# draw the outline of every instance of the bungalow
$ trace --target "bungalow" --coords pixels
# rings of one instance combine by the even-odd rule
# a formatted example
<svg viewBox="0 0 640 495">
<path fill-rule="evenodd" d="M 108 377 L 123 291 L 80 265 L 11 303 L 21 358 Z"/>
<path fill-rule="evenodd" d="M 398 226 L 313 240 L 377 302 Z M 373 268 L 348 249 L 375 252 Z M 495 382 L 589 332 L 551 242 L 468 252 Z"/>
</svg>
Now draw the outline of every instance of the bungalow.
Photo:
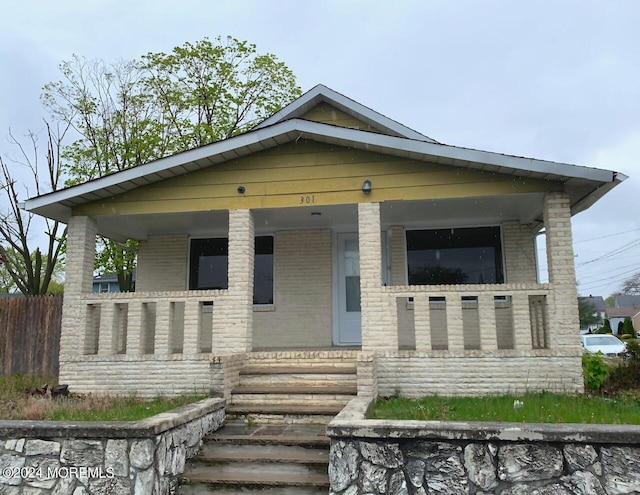
<svg viewBox="0 0 640 495">
<path fill-rule="evenodd" d="M 287 358 L 318 362 L 339 358 L 357 361 L 357 393 L 404 394 L 479 394 L 530 389 L 582 390 L 582 381 L 571 216 L 586 209 L 626 177 L 616 172 L 445 145 L 394 121 L 320 84 L 247 133 L 26 201 L 25 209 L 68 224 L 67 265 L 59 379 L 78 391 L 155 393 L 214 388 L 226 397 L 238 382 L 238 372 L 249 363 Z M 119 240 L 132 238 L 140 240 L 136 287 L 133 293 L 91 293 L 96 234 Z M 538 282 L 535 239 L 545 232 L 549 282 Z"/>
</svg>

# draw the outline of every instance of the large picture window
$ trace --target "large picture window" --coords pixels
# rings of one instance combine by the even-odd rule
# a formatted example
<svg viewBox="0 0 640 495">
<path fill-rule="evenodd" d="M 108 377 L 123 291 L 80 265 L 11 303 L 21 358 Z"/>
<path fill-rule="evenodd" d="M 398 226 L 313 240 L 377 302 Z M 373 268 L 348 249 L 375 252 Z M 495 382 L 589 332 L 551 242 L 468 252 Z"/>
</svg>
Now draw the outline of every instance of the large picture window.
<svg viewBox="0 0 640 495">
<path fill-rule="evenodd" d="M 461 228 L 426 230 L 412 230 L 406 232 L 407 247 L 408 281 L 410 285 L 475 284 L 504 283 L 500 227 L 480 227 L 478 228 Z"/>
<path fill-rule="evenodd" d="M 190 245 L 189 290 L 224 289 L 228 288 L 228 238 L 207 238 L 205 239 L 192 239 Z M 273 304 L 274 291 L 273 286 L 273 274 L 274 270 L 273 253 L 273 236 L 260 236 L 255 238 L 254 289 L 254 304 Z"/>
</svg>

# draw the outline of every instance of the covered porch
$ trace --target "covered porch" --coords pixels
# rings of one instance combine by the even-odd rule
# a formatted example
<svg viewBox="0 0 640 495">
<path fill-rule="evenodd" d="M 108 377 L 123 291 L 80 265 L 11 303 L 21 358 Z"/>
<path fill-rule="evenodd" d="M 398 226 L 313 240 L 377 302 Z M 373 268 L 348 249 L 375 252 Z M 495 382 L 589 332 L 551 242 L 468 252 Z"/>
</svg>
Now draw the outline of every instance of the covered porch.
<svg viewBox="0 0 640 495">
<path fill-rule="evenodd" d="M 69 224 L 69 284 L 78 284 L 77 297 L 65 299 L 65 342 L 61 359 L 75 380 L 98 392 L 103 381 L 102 369 L 112 377 L 104 387 L 132 387 L 123 377 L 132 372 L 144 377 L 133 386 L 154 395 L 166 379 L 177 393 L 184 389 L 217 389 L 227 394 L 240 367 L 260 353 L 310 352 L 313 360 L 327 352 L 342 352 L 352 360 L 354 350 L 360 351 L 363 370 L 358 391 L 377 389 L 379 382 L 385 394 L 409 387 L 417 391 L 436 390 L 456 375 L 440 371 L 438 380 L 424 378 L 417 390 L 415 377 L 402 378 L 401 363 L 416 362 L 419 375 L 426 377 L 449 359 L 452 367 L 466 367 L 465 376 L 478 368 L 478 362 L 491 362 L 494 371 L 502 366 L 498 361 L 511 358 L 520 384 L 533 376 L 530 369 L 538 366 L 530 357 L 540 357 L 571 364 L 567 375 L 544 383 L 558 382 L 563 387 L 579 387 L 579 347 L 571 332 L 576 323 L 575 286 L 567 267 L 573 267 L 568 197 L 560 193 L 440 200 L 308 206 L 294 208 L 246 209 L 187 214 L 99 217 L 73 216 Z M 500 230 L 500 277 L 492 283 L 418 285 L 409 281 L 407 232 L 418 229 L 467 228 L 497 224 Z M 118 222 L 121 231 L 142 238 L 136 293 L 92 294 L 90 288 L 96 232 L 107 231 Z M 226 289 L 190 289 L 190 238 L 228 238 Z M 256 238 L 273 235 L 273 296 L 266 304 L 255 304 Z M 549 283 L 537 283 L 534 238 L 541 224 L 529 215 L 540 210 L 547 238 Z M 477 387 L 480 392 L 501 387 L 494 382 Z"/>
</svg>

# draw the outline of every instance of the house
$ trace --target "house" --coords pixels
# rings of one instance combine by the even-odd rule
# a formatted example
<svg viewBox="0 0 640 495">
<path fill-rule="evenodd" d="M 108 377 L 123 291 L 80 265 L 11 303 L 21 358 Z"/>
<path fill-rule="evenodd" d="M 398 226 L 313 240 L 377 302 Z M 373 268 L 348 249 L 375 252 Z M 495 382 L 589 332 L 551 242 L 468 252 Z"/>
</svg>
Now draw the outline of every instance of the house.
<svg viewBox="0 0 640 495">
<path fill-rule="evenodd" d="M 320 84 L 247 133 L 26 201 L 25 209 L 68 224 L 67 267 L 59 379 L 79 391 L 157 393 L 211 388 L 228 397 L 242 367 L 255 361 L 349 359 L 356 361 L 358 393 L 416 396 L 437 393 L 449 395 L 547 389 L 582 390 L 576 283 L 570 217 L 586 209 L 626 177 L 616 172 L 444 145 Z M 96 233 L 120 241 L 131 238 L 140 240 L 136 293 L 91 293 Z M 545 232 L 549 282 L 540 284 L 537 277 L 535 238 Z"/>
<path fill-rule="evenodd" d="M 606 309 L 606 315 L 609 320 L 612 331 L 616 333 L 620 323 L 623 323 L 626 318 L 630 318 L 636 333 L 640 332 L 640 307 L 615 307 Z"/>
<path fill-rule="evenodd" d="M 580 329 L 585 332 L 594 330 L 602 326 L 606 317 L 606 304 L 602 296 L 594 296 L 590 295 L 587 297 L 579 297 L 579 299 L 586 302 L 592 306 L 594 310 L 593 316 L 597 317 L 599 319 L 596 323 L 589 325 L 585 328 Z"/>
<path fill-rule="evenodd" d="M 640 308 L 640 295 L 616 294 L 614 297 L 614 308 Z"/>
<path fill-rule="evenodd" d="M 92 289 L 92 293 L 116 293 L 121 291 L 117 275 L 115 274 L 98 274 L 93 276 Z M 136 270 L 134 269 L 132 274 L 134 286 L 135 288 L 135 282 Z"/>
</svg>

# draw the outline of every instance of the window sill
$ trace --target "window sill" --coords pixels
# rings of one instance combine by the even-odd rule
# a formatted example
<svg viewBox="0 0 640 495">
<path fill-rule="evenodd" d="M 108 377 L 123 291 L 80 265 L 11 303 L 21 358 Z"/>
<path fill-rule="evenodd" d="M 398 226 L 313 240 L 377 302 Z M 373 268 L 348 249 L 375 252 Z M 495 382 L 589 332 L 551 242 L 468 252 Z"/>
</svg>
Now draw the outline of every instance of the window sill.
<svg viewBox="0 0 640 495">
<path fill-rule="evenodd" d="M 276 308 L 274 304 L 262 304 L 260 305 L 253 305 L 253 312 L 272 312 L 276 311 Z"/>
</svg>

